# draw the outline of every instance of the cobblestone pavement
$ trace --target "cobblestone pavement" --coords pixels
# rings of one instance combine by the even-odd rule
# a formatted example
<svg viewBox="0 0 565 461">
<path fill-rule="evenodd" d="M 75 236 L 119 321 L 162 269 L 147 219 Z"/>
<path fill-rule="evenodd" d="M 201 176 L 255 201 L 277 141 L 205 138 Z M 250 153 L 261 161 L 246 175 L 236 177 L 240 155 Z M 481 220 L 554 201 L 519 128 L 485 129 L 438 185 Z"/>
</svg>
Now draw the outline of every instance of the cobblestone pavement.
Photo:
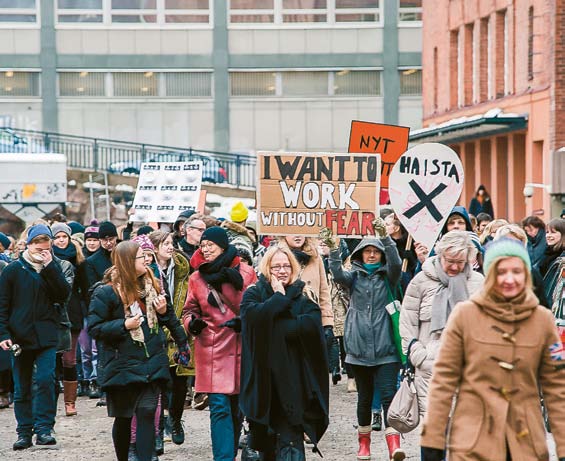
<svg viewBox="0 0 565 461">
<path fill-rule="evenodd" d="M 112 419 L 107 417 L 105 408 L 95 408 L 96 401 L 80 397 L 77 403 L 78 417 L 65 417 L 61 398 L 59 402 L 56 430 L 58 445 L 57 449 L 31 448 L 22 452 L 14 452 L 11 447 L 15 439 L 15 421 L 12 408 L 0 411 L 0 460 L 69 461 L 108 461 L 115 460 L 111 438 L 111 429 Z M 356 394 L 348 394 L 343 380 L 338 386 L 331 386 L 330 405 L 330 426 L 319 446 L 325 460 L 336 461 L 355 461 L 357 446 L 355 424 L 355 414 Z M 186 438 L 185 445 L 179 446 L 169 443 L 165 443 L 165 454 L 160 457 L 160 461 L 205 461 L 212 460 L 209 428 L 209 411 L 186 410 L 184 414 Z M 374 461 L 387 461 L 387 456 L 383 432 L 373 432 L 372 451 Z M 414 432 L 406 436 L 402 443 L 407 453 L 407 460 L 419 460 L 418 435 Z M 321 458 L 308 451 L 307 460 L 313 461 Z M 552 460 L 556 459 L 553 454 Z"/>
</svg>

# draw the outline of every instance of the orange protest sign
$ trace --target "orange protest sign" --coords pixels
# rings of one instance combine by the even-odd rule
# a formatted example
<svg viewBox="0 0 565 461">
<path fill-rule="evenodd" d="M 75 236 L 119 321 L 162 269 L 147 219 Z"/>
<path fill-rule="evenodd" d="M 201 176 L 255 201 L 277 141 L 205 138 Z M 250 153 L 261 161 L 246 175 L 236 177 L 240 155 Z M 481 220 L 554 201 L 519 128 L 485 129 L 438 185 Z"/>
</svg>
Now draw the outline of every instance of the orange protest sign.
<svg viewBox="0 0 565 461">
<path fill-rule="evenodd" d="M 388 188 L 389 178 L 393 166 L 403 153 L 407 150 L 409 137 L 410 128 L 408 127 L 367 122 L 353 120 L 351 126 L 348 152 L 353 153 L 370 153 L 381 154 L 381 188 Z"/>
</svg>

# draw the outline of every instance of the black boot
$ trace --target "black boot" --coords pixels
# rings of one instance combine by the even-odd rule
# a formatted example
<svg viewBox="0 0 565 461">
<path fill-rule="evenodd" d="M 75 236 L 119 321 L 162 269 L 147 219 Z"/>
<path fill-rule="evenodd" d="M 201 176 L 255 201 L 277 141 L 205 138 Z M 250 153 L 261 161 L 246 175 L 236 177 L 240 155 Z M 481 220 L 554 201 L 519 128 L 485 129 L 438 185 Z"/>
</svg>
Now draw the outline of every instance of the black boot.
<svg viewBox="0 0 565 461">
<path fill-rule="evenodd" d="M 89 393 L 88 395 L 90 399 L 100 399 L 102 395 L 102 393 L 96 381 L 91 381 L 90 384 L 89 389 Z"/>
<path fill-rule="evenodd" d="M 155 452 L 157 456 L 163 455 L 164 453 L 164 449 L 163 434 L 161 430 L 159 433 L 160 434 L 156 434 L 155 439 Z"/>
<path fill-rule="evenodd" d="M 341 375 L 339 369 L 339 367 L 336 367 L 332 372 L 332 381 L 333 385 L 337 385 L 340 380 L 341 382 Z"/>
<path fill-rule="evenodd" d="M 13 450 L 21 450 L 26 449 L 32 446 L 32 436 L 30 435 L 25 434 L 25 435 L 20 434 L 18 437 L 17 441 L 13 444 Z"/>
<path fill-rule="evenodd" d="M 381 431 L 382 429 L 382 416 L 381 411 L 377 411 L 379 412 L 373 412 L 372 415 L 372 430 L 375 431 Z"/>
<path fill-rule="evenodd" d="M 183 444 L 185 440 L 185 436 L 182 419 L 178 418 L 174 418 L 176 419 L 172 419 L 171 430 L 172 442 L 177 445 Z"/>
<path fill-rule="evenodd" d="M 79 381 L 79 384 L 77 392 L 77 397 L 81 397 L 89 395 L 89 382 L 86 380 L 81 380 L 83 381 Z"/>
</svg>

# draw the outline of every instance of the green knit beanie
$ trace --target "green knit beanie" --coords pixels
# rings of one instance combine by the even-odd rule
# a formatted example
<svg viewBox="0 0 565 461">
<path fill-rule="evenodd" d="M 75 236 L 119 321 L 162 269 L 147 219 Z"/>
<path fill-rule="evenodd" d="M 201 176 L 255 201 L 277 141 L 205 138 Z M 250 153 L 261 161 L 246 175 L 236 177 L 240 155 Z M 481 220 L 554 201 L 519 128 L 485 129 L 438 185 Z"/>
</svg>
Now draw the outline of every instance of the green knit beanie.
<svg viewBox="0 0 565 461">
<path fill-rule="evenodd" d="M 531 267 L 531 263 L 529 255 L 526 248 L 522 243 L 512 239 L 503 238 L 490 243 L 487 248 L 484 259 L 483 267 L 485 275 L 487 274 L 490 267 L 497 258 L 504 257 L 517 257 L 523 260 L 527 270 L 530 271 Z"/>
</svg>

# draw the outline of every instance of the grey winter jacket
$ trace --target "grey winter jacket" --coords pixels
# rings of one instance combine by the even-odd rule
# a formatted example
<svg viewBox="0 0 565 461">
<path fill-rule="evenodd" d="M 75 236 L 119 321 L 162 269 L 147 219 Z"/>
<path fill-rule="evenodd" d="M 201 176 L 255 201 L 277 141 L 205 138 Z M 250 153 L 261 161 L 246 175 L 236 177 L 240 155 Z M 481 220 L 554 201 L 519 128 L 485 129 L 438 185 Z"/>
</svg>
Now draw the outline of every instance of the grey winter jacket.
<svg viewBox="0 0 565 461">
<path fill-rule="evenodd" d="M 394 241 L 388 236 L 383 239 L 365 238 L 360 242 L 351 255 L 352 266 L 350 272 L 343 269 L 339 249 L 332 251 L 329 258 L 329 265 L 335 281 L 349 288 L 351 294 L 349 308 L 346 315 L 344 333 L 345 350 L 347 354 L 346 362 L 351 364 L 365 366 L 373 366 L 400 361 L 396 349 L 393 337 L 392 323 L 385 307 L 390 301 L 384 278 L 386 276 L 391 288 L 398 283 L 401 271 L 401 261 Z M 374 246 L 383 253 L 382 266 L 370 275 L 363 266 L 362 259 L 362 250 L 368 246 Z"/>
</svg>

